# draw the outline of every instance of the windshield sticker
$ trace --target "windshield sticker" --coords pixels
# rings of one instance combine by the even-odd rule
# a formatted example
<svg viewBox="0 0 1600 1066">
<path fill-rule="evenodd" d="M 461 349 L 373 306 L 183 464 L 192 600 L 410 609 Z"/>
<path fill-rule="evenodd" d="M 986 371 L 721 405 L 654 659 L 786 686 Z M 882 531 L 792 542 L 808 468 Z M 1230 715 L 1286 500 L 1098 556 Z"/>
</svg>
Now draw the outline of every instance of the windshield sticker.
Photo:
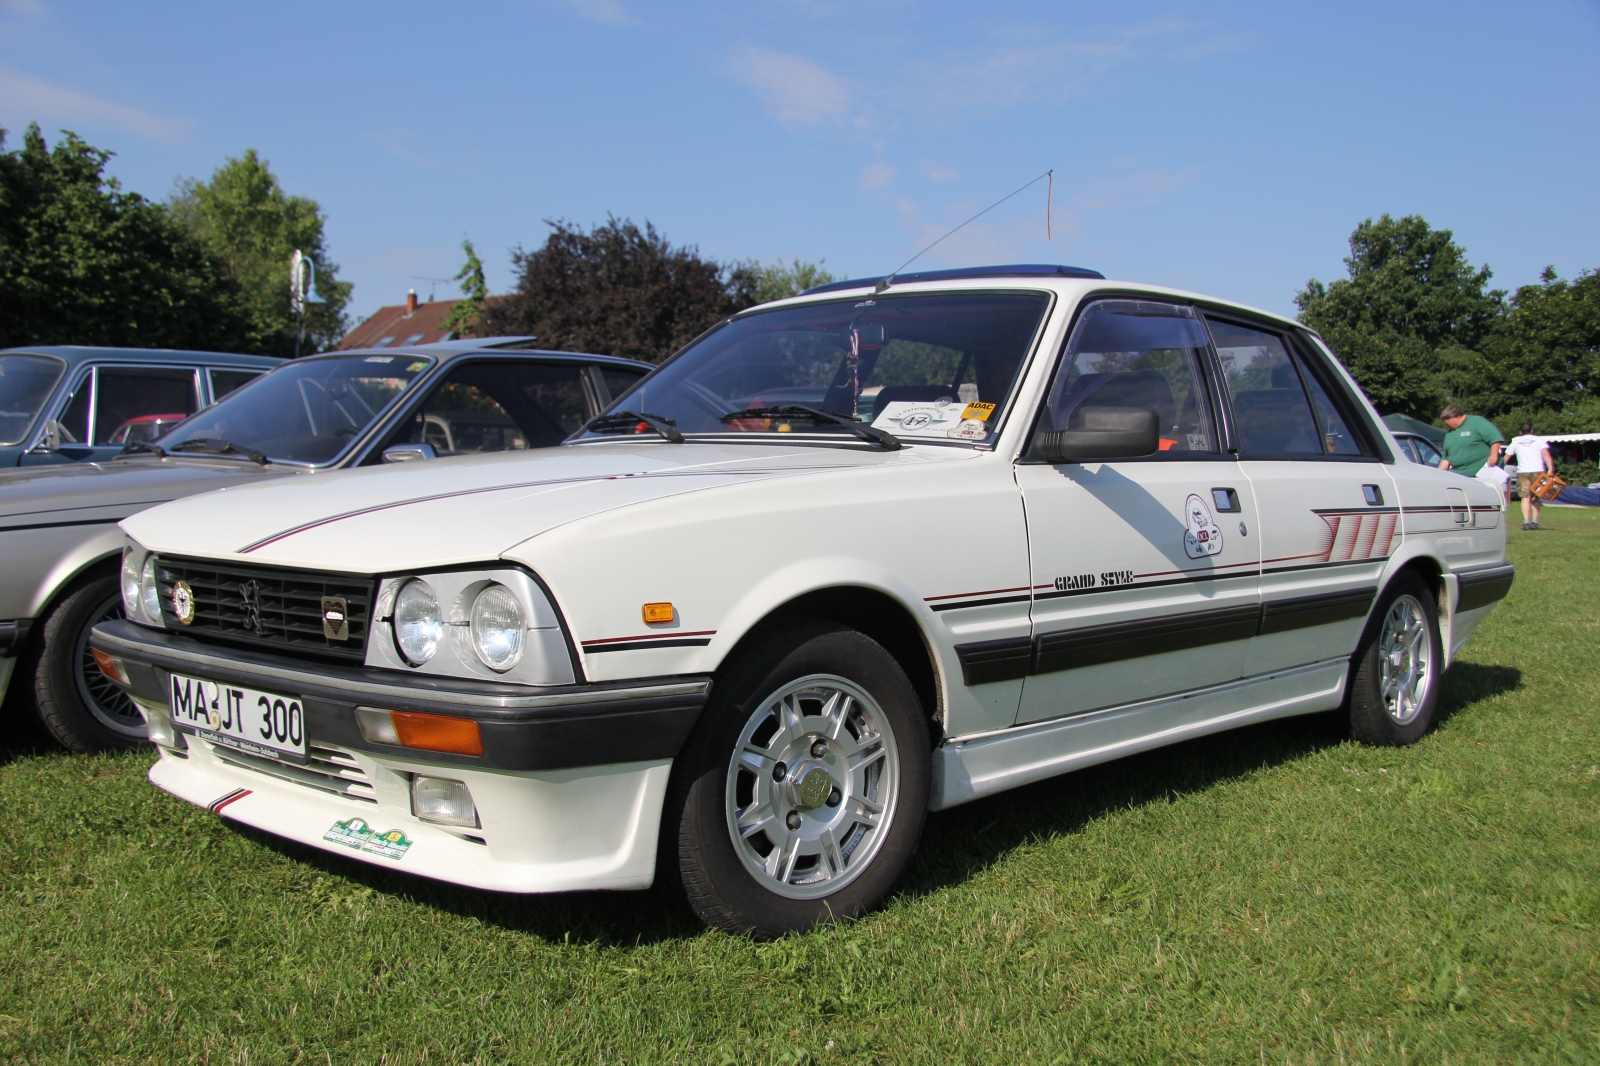
<svg viewBox="0 0 1600 1066">
<path fill-rule="evenodd" d="M 395 357 L 389 356 L 368 356 L 364 361 L 368 363 L 378 363 L 385 364 L 393 362 Z"/>
<path fill-rule="evenodd" d="M 406 367 L 407 372 L 414 373 L 422 370 L 428 365 L 426 361 L 417 361 L 410 364 Z"/>
<path fill-rule="evenodd" d="M 994 403 L 969 402 L 962 413 L 962 419 L 974 419 L 982 421 L 986 421 L 997 407 Z"/>
<path fill-rule="evenodd" d="M 397 860 L 402 858 L 413 842 L 401 830 L 375 831 L 360 817 L 336 822 L 324 835 L 323 839 L 363 852 Z"/>
<path fill-rule="evenodd" d="M 964 407 L 951 397 L 942 397 L 933 401 L 891 401 L 873 422 L 873 428 L 885 430 L 898 435 L 932 437 L 954 436 L 950 431 L 959 428 L 964 419 Z"/>
<path fill-rule="evenodd" d="M 1223 548 L 1223 538 L 1208 506 L 1199 495 L 1191 494 L 1187 497 L 1185 508 L 1186 528 L 1184 534 L 1184 548 L 1189 557 L 1195 559 L 1220 554 Z"/>
<path fill-rule="evenodd" d="M 975 418 L 966 418 L 956 427 L 946 431 L 946 435 L 952 438 L 974 440 L 987 437 L 988 431 L 983 422 Z"/>
</svg>

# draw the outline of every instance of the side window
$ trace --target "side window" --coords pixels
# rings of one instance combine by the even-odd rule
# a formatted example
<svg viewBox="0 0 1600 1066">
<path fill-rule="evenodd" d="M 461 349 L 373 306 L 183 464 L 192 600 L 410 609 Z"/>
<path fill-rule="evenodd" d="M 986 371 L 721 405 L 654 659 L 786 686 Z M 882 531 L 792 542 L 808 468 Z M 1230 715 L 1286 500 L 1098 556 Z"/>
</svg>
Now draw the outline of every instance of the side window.
<svg viewBox="0 0 1600 1066">
<path fill-rule="evenodd" d="M 98 377 L 92 443 L 102 445 L 126 439 L 147 439 L 139 427 L 164 422 L 167 426 L 197 411 L 196 376 L 192 369 L 125 367 L 99 367 L 96 372 Z"/>
<path fill-rule="evenodd" d="M 456 368 L 431 393 L 388 443 L 428 443 L 441 453 L 493 452 L 555 446 L 590 418 L 590 405 L 583 387 L 587 368 L 580 364 L 553 364 L 530 362 L 473 362 Z"/>
<path fill-rule="evenodd" d="M 1220 358 L 1237 425 L 1242 455 L 1323 455 L 1319 430 L 1298 371 L 1279 335 L 1222 321 L 1210 321 L 1210 330 Z"/>
<path fill-rule="evenodd" d="M 1428 465 L 1437 466 L 1443 458 L 1439 451 L 1426 441 L 1413 438 L 1412 443 L 1420 461 Z"/>
<path fill-rule="evenodd" d="M 1155 411 L 1158 420 L 1160 452 L 1170 454 L 1217 454 L 1219 450 L 1201 368 L 1201 353 L 1208 344 L 1204 327 L 1190 307 L 1149 301 L 1103 300 L 1090 304 L 1078 321 L 1048 396 L 1046 417 L 1051 430 L 1080 429 L 1085 410 L 1100 407 L 1137 407 Z"/>
<path fill-rule="evenodd" d="M 245 370 L 234 370 L 213 368 L 208 371 L 213 402 L 260 376 L 261 371 Z"/>
<path fill-rule="evenodd" d="M 1312 404 L 1322 436 L 1322 442 L 1328 455 L 1362 455 L 1363 451 L 1356 438 L 1350 431 L 1343 416 L 1337 410 L 1327 392 L 1311 373 L 1304 373 L 1304 379 L 1312 400 Z"/>
<path fill-rule="evenodd" d="M 601 372 L 612 401 L 620 396 L 635 384 L 644 374 L 625 371 L 614 367 L 602 367 Z"/>
</svg>

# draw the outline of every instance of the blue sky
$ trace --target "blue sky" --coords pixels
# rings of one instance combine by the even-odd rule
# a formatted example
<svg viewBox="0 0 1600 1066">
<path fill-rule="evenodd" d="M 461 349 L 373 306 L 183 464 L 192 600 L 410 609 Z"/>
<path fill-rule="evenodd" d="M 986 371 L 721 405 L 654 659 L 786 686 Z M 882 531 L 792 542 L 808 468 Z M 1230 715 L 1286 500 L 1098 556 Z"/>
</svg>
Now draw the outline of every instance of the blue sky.
<svg viewBox="0 0 1600 1066">
<path fill-rule="evenodd" d="M 110 169 L 129 188 L 163 198 L 179 177 L 206 176 L 226 157 L 256 147 L 290 191 L 316 198 L 327 212 L 329 243 L 361 316 L 457 270 L 463 235 L 478 244 L 496 292 L 511 287 L 510 248 L 542 244 L 547 217 L 590 225 L 612 215 L 654 222 L 669 238 L 721 259 L 818 259 L 845 276 L 884 274 L 953 225 L 1048 168 L 1055 168 L 1054 240 L 1047 240 L 1043 183 L 1008 202 L 918 260 L 927 267 L 1000 262 L 1060 262 L 1095 267 L 1110 276 L 1175 285 L 1287 313 L 1306 279 L 1342 277 L 1348 232 L 1364 217 L 1415 212 L 1452 231 L 1503 288 L 1532 282 L 1547 263 L 1565 276 L 1600 266 L 1599 2 L 1477 3 L 936 3 L 797 0 L 647 4 L 639 0 L 533 0 L 475 3 L 106 3 L 0 0 L 0 118 L 13 148 L 27 122 L 72 130 L 117 154 Z"/>
</svg>

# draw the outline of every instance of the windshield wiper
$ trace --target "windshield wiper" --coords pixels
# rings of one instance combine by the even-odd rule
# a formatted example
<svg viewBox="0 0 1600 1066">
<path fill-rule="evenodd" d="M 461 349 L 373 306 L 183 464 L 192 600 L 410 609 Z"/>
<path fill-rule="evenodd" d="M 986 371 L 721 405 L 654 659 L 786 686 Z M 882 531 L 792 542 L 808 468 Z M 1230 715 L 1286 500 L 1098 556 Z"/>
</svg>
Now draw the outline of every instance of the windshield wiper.
<svg viewBox="0 0 1600 1066">
<path fill-rule="evenodd" d="M 601 431 L 636 427 L 642 423 L 654 429 L 669 442 L 681 444 L 685 442 L 685 438 L 677 428 L 674 420 L 663 416 L 625 411 L 602 414 L 586 422 L 583 429 Z"/>
<path fill-rule="evenodd" d="M 167 449 L 169 454 L 189 452 L 218 455 L 238 454 L 245 457 L 261 465 L 267 465 L 270 460 L 261 452 L 239 446 L 231 442 L 217 438 L 194 438 L 174 445 Z"/>
<path fill-rule="evenodd" d="M 901 441 L 890 433 L 859 422 L 849 417 L 804 406 L 790 405 L 752 408 L 721 416 L 720 421 L 727 422 L 750 418 L 778 418 L 798 416 L 843 426 L 858 438 L 880 445 L 886 450 L 899 450 L 902 446 Z"/>
<path fill-rule="evenodd" d="M 164 458 L 167 454 L 165 449 L 154 443 L 142 441 L 134 441 L 126 444 L 119 454 L 118 458 L 142 452 L 149 452 L 160 458 Z"/>
</svg>

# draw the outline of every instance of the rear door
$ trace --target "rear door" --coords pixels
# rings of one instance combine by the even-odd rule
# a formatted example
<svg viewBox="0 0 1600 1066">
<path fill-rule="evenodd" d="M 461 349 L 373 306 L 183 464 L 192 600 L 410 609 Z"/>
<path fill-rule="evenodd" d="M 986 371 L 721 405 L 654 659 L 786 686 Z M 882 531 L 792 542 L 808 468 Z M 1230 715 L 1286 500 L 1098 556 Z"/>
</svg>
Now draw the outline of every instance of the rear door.
<svg viewBox="0 0 1600 1066">
<path fill-rule="evenodd" d="M 1161 449 L 1156 455 L 1105 461 L 1054 464 L 1025 456 L 1014 469 L 1025 501 L 1034 594 L 1032 655 L 1018 718 L 1023 722 L 1081 714 L 1241 678 L 1259 615 L 1258 580 L 1259 553 L 1250 483 L 1219 439 L 1214 398 L 1205 371 L 1207 336 L 1200 318 L 1187 306 L 1146 300 L 1104 299 L 1083 309 L 1058 366 L 1035 432 L 1078 428 L 1087 407 L 1141 407 L 1157 412 Z"/>
<path fill-rule="evenodd" d="M 1346 402 L 1330 367 L 1290 332 L 1252 321 L 1211 316 L 1207 320 L 1220 363 L 1242 468 L 1253 488 L 1260 526 L 1262 621 L 1247 658 L 1246 671 L 1250 676 L 1349 656 L 1359 638 L 1388 556 L 1400 545 L 1400 509 L 1392 479 L 1359 412 Z"/>
</svg>

